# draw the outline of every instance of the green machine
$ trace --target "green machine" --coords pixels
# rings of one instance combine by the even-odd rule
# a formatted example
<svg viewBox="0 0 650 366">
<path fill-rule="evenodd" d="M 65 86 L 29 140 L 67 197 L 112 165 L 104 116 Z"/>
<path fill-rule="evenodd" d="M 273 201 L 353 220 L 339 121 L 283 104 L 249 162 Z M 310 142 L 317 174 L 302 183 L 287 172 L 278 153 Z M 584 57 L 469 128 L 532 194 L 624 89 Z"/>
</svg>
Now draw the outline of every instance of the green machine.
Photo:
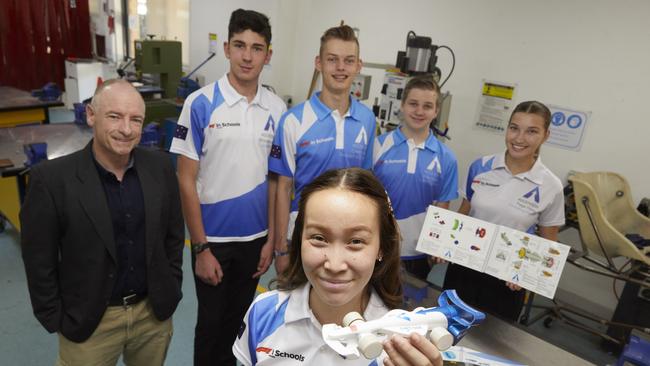
<svg viewBox="0 0 650 366">
<path fill-rule="evenodd" d="M 135 43 L 135 67 L 137 76 L 141 78 L 143 74 L 159 75 L 159 86 L 164 90 L 164 98 L 173 98 L 176 94 L 178 85 L 182 75 L 182 63 L 181 42 L 177 41 L 159 40 L 137 40 Z"/>
<path fill-rule="evenodd" d="M 163 91 L 163 99 L 152 99 L 146 97 L 147 86 L 140 89 L 141 93 L 145 96 L 146 114 L 145 123 L 153 121 L 161 121 L 169 117 L 177 117 L 179 113 L 175 99 L 178 87 L 182 74 L 182 61 L 181 42 L 177 41 L 148 39 L 146 40 L 135 40 L 135 68 L 138 79 L 143 80 L 144 75 L 148 74 L 156 77 L 154 82 Z"/>
</svg>

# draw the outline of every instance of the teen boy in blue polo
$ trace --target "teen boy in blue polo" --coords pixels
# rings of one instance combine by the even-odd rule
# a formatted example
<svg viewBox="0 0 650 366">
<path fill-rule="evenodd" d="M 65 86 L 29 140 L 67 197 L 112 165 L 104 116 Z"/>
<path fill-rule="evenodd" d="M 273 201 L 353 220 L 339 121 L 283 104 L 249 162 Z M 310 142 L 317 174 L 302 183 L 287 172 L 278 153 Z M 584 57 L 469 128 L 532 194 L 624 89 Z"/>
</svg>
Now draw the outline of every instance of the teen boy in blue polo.
<svg viewBox="0 0 650 366">
<path fill-rule="evenodd" d="M 320 53 L 315 59 L 315 66 L 322 76 L 322 91 L 313 95 L 310 99 L 288 111 L 280 121 L 269 158 L 269 172 L 278 176 L 276 199 L 276 243 L 276 268 L 280 273 L 286 266 L 287 240 L 291 235 L 297 211 L 297 204 L 303 187 L 326 170 L 350 167 L 362 167 L 370 170 L 372 163 L 372 147 L 374 143 L 375 117 L 369 109 L 350 96 L 350 87 L 362 66 L 359 56 L 359 44 L 353 29 L 346 25 L 327 29 L 321 38 Z M 294 194 L 293 202 L 291 198 L 292 190 Z"/>
<path fill-rule="evenodd" d="M 259 277 L 266 271 L 272 260 L 272 234 L 268 231 L 267 160 L 274 134 L 275 124 L 286 109 L 281 99 L 260 85 L 259 77 L 263 67 L 270 59 L 271 28 L 267 17 L 257 12 L 239 9 L 233 12 L 230 19 L 228 41 L 224 45 L 224 52 L 230 63 L 230 70 L 219 81 L 206 86 L 189 96 L 185 103 L 173 141 L 171 151 L 179 154 L 178 171 L 183 209 L 192 244 L 193 264 L 198 302 L 198 317 L 195 332 L 194 365 L 234 365 L 236 361 L 231 349 L 243 317 L 254 296 Z"/>
<path fill-rule="evenodd" d="M 415 250 L 417 242 L 426 214 L 427 207 L 432 204 L 445 208 L 449 208 L 449 201 L 458 198 L 458 184 L 457 161 L 452 151 L 438 140 L 430 129 L 430 123 L 438 115 L 438 100 L 440 93 L 439 87 L 429 74 L 412 78 L 405 87 L 401 104 L 402 122 L 399 128 L 381 135 L 377 138 L 374 148 L 374 160 L 373 171 L 384 186 L 391 200 L 400 229 L 401 239 L 401 260 L 406 270 L 425 281 L 431 268 L 428 256 Z"/>
</svg>

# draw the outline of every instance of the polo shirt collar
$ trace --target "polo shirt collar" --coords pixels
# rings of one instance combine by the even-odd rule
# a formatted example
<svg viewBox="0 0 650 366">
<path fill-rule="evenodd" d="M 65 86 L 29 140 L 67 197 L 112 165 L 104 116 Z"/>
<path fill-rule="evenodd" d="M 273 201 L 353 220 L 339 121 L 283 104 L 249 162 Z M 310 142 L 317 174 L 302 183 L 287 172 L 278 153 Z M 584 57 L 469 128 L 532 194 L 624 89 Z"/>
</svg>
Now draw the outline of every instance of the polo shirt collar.
<svg viewBox="0 0 650 366">
<path fill-rule="evenodd" d="M 328 117 L 333 111 L 320 100 L 321 92 L 317 92 L 312 95 L 309 100 L 313 110 L 319 120 L 322 120 Z M 349 117 L 357 121 L 361 121 L 362 117 L 360 113 L 361 111 L 358 101 L 350 96 L 350 104 L 349 108 L 347 112 L 343 117 Z"/>
<path fill-rule="evenodd" d="M 507 151 L 502 152 L 504 153 L 498 154 L 494 157 L 493 165 L 493 169 L 507 169 L 507 167 L 505 163 L 505 155 Z"/>
<path fill-rule="evenodd" d="M 538 156 L 533 166 L 528 172 L 521 173 L 516 176 L 528 180 L 540 186 L 543 182 L 545 167 L 542 162 L 540 157 Z M 507 152 L 507 150 L 502 153 L 503 154 L 496 155 L 493 165 L 493 169 L 507 169 L 505 162 L 505 155 Z"/>
<path fill-rule="evenodd" d="M 440 149 L 439 142 L 431 130 L 429 130 L 429 134 L 427 138 L 423 143 L 424 147 L 425 148 L 435 153 L 439 153 Z M 393 137 L 395 145 L 397 145 L 408 141 L 408 139 L 403 133 L 400 126 L 395 129 L 394 137 Z"/>
<path fill-rule="evenodd" d="M 226 104 L 230 107 L 237 103 L 241 101 L 247 102 L 247 98 L 237 92 L 231 84 L 228 78 L 228 72 L 218 81 L 218 86 L 221 93 Z M 268 110 L 269 108 L 268 104 L 266 103 L 268 98 L 263 96 L 263 87 L 261 83 L 258 83 L 257 92 L 254 98 L 250 104 L 253 105 L 258 105 L 264 109 Z"/>
<path fill-rule="evenodd" d="M 311 315 L 311 311 L 309 308 L 309 295 L 311 286 L 307 283 L 300 287 L 291 291 L 291 294 L 288 301 L 287 308 L 285 315 L 285 322 L 288 323 L 296 321 L 303 319 L 308 319 Z"/>
<path fill-rule="evenodd" d="M 292 291 L 288 301 L 287 308 L 285 314 L 285 323 L 288 323 L 304 319 L 309 319 L 314 315 L 309 307 L 309 297 L 311 286 L 308 282 Z M 373 288 L 367 307 L 364 311 L 364 319 L 375 319 L 382 315 L 386 312 L 386 308 L 381 299 Z"/>
<path fill-rule="evenodd" d="M 545 167 L 541 160 L 541 157 L 538 156 L 531 170 L 525 173 L 527 178 L 533 182 L 539 185 L 542 185 L 544 175 Z"/>
</svg>

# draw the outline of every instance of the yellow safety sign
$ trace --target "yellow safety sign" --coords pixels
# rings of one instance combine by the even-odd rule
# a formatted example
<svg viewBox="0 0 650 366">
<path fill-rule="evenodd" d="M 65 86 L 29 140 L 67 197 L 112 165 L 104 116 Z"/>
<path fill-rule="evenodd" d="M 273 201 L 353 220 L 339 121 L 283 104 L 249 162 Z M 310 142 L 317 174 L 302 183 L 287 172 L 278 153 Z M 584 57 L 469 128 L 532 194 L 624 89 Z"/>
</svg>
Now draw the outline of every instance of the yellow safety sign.
<svg viewBox="0 0 650 366">
<path fill-rule="evenodd" d="M 487 96 L 496 97 L 505 99 L 512 100 L 514 92 L 514 86 L 501 85 L 492 83 L 485 82 L 483 86 L 483 90 L 482 95 Z"/>
</svg>

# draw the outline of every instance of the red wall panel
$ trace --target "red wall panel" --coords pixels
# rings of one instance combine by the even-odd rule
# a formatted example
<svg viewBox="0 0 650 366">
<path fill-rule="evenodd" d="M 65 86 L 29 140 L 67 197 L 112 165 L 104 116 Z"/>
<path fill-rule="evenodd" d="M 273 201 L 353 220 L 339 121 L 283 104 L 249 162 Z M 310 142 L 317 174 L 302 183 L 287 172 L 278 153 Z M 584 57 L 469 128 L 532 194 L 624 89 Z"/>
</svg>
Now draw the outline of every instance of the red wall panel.
<svg viewBox="0 0 650 366">
<path fill-rule="evenodd" d="M 0 0 L 0 85 L 9 85 L 25 90 L 37 89 L 49 82 L 54 82 L 62 88 L 65 75 L 64 59 L 68 57 L 91 58 L 90 25 L 88 0 Z"/>
</svg>

